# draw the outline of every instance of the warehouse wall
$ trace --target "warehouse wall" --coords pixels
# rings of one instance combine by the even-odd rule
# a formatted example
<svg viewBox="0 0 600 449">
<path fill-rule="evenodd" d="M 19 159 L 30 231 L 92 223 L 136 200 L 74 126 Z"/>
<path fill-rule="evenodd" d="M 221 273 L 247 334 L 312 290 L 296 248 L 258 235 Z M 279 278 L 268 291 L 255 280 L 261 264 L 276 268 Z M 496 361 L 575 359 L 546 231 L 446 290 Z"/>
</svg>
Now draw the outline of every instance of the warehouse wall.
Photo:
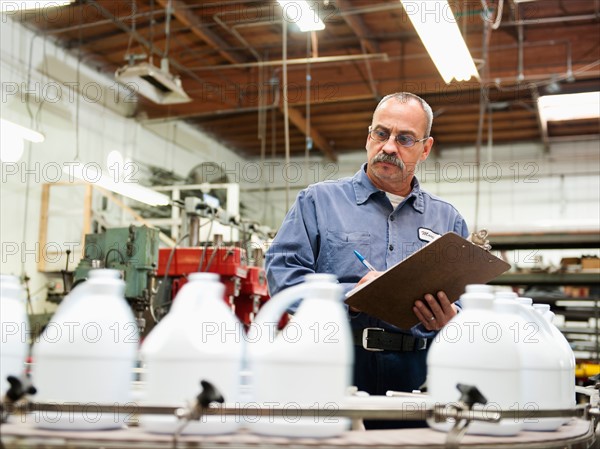
<svg viewBox="0 0 600 449">
<path fill-rule="evenodd" d="M 434 150 L 426 162 L 418 166 L 417 175 L 425 189 L 453 203 L 465 217 L 471 226 L 485 227 L 498 232 L 533 230 L 597 229 L 600 215 L 600 159 L 599 140 L 553 144 L 547 153 L 541 144 L 518 143 L 483 148 L 479 169 L 475 163 L 475 149 L 471 147 Z M 347 156 L 342 155 L 336 163 L 317 160 L 292 159 L 288 166 L 282 160 L 265 162 L 278 165 L 265 201 L 258 190 L 259 183 L 246 182 L 244 186 L 249 197 L 253 198 L 252 207 L 258 216 L 266 208 L 270 226 L 278 227 L 285 213 L 285 181 L 290 181 L 290 203 L 301 188 L 310 183 L 347 176 L 352 176 L 366 159 L 366 151 Z M 479 214 L 475 221 L 475 199 L 479 188 Z M 242 177 L 242 181 L 251 180 L 251 176 Z"/>
</svg>

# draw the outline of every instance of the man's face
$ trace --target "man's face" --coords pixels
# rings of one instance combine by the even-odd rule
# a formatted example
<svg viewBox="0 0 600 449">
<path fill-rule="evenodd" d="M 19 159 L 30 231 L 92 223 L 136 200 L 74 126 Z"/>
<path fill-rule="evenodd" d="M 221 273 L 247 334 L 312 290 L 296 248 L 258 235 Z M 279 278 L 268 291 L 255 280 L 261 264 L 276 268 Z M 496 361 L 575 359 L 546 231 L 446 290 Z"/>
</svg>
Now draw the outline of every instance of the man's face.
<svg viewBox="0 0 600 449">
<path fill-rule="evenodd" d="M 367 173 L 372 182 L 379 188 L 387 187 L 390 183 L 395 185 L 411 181 L 417 164 L 427 158 L 433 144 L 433 137 L 421 142 L 417 142 L 411 147 L 403 146 L 395 140 L 397 135 L 409 135 L 415 140 L 419 140 L 425 137 L 426 125 L 426 116 L 420 104 L 415 100 L 410 99 L 404 103 L 394 98 L 390 98 L 374 113 L 371 128 L 372 130 L 381 131 L 391 136 L 386 142 L 380 142 L 368 136 L 366 143 L 368 165 Z"/>
</svg>

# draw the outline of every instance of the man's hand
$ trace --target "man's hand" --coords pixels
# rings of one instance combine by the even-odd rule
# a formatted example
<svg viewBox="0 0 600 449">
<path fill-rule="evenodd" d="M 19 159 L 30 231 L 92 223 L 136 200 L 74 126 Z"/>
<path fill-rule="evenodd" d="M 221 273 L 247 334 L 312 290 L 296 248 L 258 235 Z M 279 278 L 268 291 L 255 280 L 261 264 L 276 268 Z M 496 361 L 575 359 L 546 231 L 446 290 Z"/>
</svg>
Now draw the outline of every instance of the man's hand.
<svg viewBox="0 0 600 449">
<path fill-rule="evenodd" d="M 374 279 L 382 274 L 383 274 L 383 272 L 375 271 L 369 271 L 364 277 L 360 279 L 356 286 L 358 286 Z M 357 309 L 351 306 L 350 305 L 350 310 L 353 312 L 359 312 L 361 311 Z"/>
<path fill-rule="evenodd" d="M 384 272 L 376 271 L 370 271 L 362 278 L 361 278 L 357 284 L 357 286 L 369 281 L 370 281 L 380 276 Z"/>
<path fill-rule="evenodd" d="M 427 330 L 434 331 L 440 330 L 449 320 L 457 314 L 456 306 L 453 305 L 449 300 L 447 296 L 442 290 L 437 293 L 437 299 L 430 294 L 426 294 L 423 300 L 416 300 L 413 310 L 416 315 Z"/>
</svg>

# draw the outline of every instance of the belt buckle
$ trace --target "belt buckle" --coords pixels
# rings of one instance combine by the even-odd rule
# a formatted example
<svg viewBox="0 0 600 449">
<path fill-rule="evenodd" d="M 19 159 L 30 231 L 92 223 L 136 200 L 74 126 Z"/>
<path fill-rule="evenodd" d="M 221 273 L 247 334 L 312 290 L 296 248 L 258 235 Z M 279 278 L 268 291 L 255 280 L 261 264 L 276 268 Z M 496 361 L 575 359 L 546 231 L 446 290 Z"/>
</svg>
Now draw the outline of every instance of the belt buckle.
<svg viewBox="0 0 600 449">
<path fill-rule="evenodd" d="M 377 348 L 372 348 L 368 347 L 368 337 L 369 331 L 384 332 L 383 328 L 370 327 L 368 328 L 364 328 L 362 334 L 362 346 L 365 350 L 374 352 L 383 351 L 383 349 Z"/>
</svg>

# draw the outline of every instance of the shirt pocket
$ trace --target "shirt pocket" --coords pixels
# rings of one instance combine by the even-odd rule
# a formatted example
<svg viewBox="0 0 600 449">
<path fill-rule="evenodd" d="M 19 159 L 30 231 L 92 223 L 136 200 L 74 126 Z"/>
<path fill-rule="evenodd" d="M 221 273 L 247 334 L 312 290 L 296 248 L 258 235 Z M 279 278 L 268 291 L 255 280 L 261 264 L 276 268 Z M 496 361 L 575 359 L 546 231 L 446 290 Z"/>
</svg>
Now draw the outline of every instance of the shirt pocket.
<svg viewBox="0 0 600 449">
<path fill-rule="evenodd" d="M 371 256 L 370 252 L 371 234 L 367 231 L 355 231 L 351 232 L 343 231 L 332 231 L 328 230 L 326 236 L 326 241 L 327 245 L 326 252 L 325 271 L 335 274 L 340 282 L 355 282 L 361 278 L 366 274 L 367 269 L 358 259 L 354 253 L 355 249 L 368 260 Z"/>
</svg>

